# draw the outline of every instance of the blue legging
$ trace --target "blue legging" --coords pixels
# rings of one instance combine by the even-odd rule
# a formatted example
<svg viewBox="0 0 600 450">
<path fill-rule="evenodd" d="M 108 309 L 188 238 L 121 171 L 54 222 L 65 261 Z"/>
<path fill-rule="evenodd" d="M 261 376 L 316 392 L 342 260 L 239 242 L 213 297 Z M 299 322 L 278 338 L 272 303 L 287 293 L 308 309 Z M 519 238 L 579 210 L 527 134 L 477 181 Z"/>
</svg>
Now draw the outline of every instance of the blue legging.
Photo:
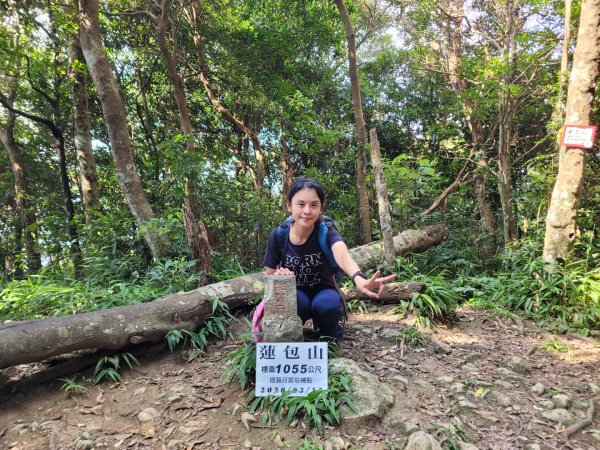
<svg viewBox="0 0 600 450">
<path fill-rule="evenodd" d="M 342 317 L 343 311 L 342 300 L 338 290 L 329 287 L 318 292 L 311 297 L 301 290 L 297 290 L 297 305 L 298 313 L 303 323 L 312 318 L 314 322 L 317 326 L 321 337 L 329 337 L 340 338 L 342 332 L 339 323 Z"/>
</svg>

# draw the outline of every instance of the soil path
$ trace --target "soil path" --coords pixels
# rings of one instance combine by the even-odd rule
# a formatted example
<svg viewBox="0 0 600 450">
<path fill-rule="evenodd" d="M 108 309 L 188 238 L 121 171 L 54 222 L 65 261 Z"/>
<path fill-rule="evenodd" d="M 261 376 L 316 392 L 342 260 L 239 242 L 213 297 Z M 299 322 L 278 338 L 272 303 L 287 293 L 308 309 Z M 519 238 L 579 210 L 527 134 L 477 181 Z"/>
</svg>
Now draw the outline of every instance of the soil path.
<svg viewBox="0 0 600 450">
<path fill-rule="evenodd" d="M 222 357 L 237 348 L 241 341 L 213 342 L 206 355 L 187 363 L 179 352 L 166 352 L 140 359 L 141 365 L 122 372 L 123 383 L 87 384 L 89 393 L 72 398 L 60 390 L 62 382 L 55 380 L 23 390 L 18 388 L 0 399 L 0 449 L 170 449 L 307 448 L 399 449 L 404 447 L 408 433 L 419 428 L 433 435 L 448 449 L 600 449 L 600 415 L 596 415 L 591 423 L 565 441 L 562 432 L 568 424 L 580 422 L 590 410 L 590 401 L 600 395 L 600 345 L 594 341 L 547 333 L 530 323 L 493 317 L 487 312 L 463 308 L 458 311 L 460 321 L 457 326 L 424 333 L 427 343 L 423 348 L 403 348 L 393 339 L 407 324 L 394 315 L 391 307 L 382 307 L 366 314 L 351 314 L 339 356 L 352 358 L 395 392 L 395 409 L 407 420 L 402 423 L 346 423 L 339 427 L 326 427 L 322 436 L 300 423 L 291 429 L 280 423 L 261 428 L 260 419 L 247 430 L 240 420 L 246 394 L 236 385 L 226 383 L 221 377 L 224 366 Z M 15 378 L 30 370 L 28 366 L 20 366 Z M 92 375 L 90 371 L 78 375 L 78 380 Z"/>
</svg>

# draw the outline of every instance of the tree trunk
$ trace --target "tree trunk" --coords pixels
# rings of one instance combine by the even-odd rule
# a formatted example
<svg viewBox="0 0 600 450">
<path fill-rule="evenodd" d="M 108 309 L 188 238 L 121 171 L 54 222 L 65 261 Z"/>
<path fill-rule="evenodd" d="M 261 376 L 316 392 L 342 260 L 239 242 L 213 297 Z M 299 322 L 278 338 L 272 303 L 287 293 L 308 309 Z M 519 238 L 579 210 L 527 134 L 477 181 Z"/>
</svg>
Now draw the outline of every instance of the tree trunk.
<svg viewBox="0 0 600 450">
<path fill-rule="evenodd" d="M 62 50 L 59 44 L 59 39 L 55 16 L 50 0 L 47 0 L 46 4 L 48 9 L 48 13 L 50 20 L 50 31 L 49 36 L 53 46 L 52 62 L 53 70 L 51 83 L 52 87 L 52 95 L 45 96 L 49 102 L 52 113 L 52 121 L 54 126 L 49 128 L 53 135 L 53 146 L 57 153 L 57 158 L 61 188 L 63 193 L 64 205 L 67 222 L 67 228 L 70 240 L 70 245 L 69 250 L 72 256 L 72 260 L 76 276 L 80 277 L 80 261 L 81 257 L 78 234 L 75 218 L 75 211 L 71 189 L 71 183 L 68 175 L 65 144 L 64 133 L 65 128 L 61 113 L 61 86 L 63 78 L 62 73 L 64 69 L 60 56 Z"/>
<path fill-rule="evenodd" d="M 19 364 L 36 361 L 72 351 L 94 348 L 116 350 L 129 345 L 162 340 L 168 331 L 176 329 L 197 330 L 201 321 L 212 312 L 212 303 L 215 297 L 226 303 L 231 309 L 254 300 L 263 290 L 262 274 L 252 274 L 209 285 L 189 292 L 170 295 L 149 303 L 73 315 L 36 320 L 12 322 L 0 325 L 0 369 Z M 400 255 L 424 250 L 441 242 L 447 233 L 446 225 L 433 225 L 420 230 L 407 230 L 394 238 L 396 252 Z M 384 244 L 378 242 L 353 249 L 351 253 L 361 267 L 365 269 L 380 264 Z"/>
<path fill-rule="evenodd" d="M 196 265 L 198 272 L 198 287 L 208 284 L 208 276 L 211 270 L 210 263 L 210 249 L 206 227 L 202 219 L 202 214 L 195 198 L 195 184 L 186 176 L 184 183 L 184 197 L 183 214 L 188 241 L 193 256 L 196 261 Z M 185 91 L 184 82 L 177 70 L 175 57 L 168 49 L 166 37 L 166 32 L 169 21 L 169 14 L 170 0 L 163 0 L 161 6 L 161 15 L 158 20 L 157 33 L 157 41 L 167 70 L 168 76 L 172 84 L 177 105 L 181 127 L 186 139 L 186 149 L 191 155 L 196 152 L 192 125 L 185 97 Z"/>
<path fill-rule="evenodd" d="M 26 267 L 28 272 L 35 273 L 41 266 L 41 261 L 40 256 L 35 248 L 35 237 L 31 230 L 31 226 L 35 224 L 35 215 L 30 211 L 29 204 L 29 197 L 28 188 L 24 164 L 21 152 L 14 138 L 14 128 L 16 119 L 16 115 L 12 110 L 7 110 L 7 118 L 5 123 L 0 125 L 0 141 L 4 146 L 8 154 L 14 179 L 14 185 L 16 205 L 16 209 L 19 216 L 19 222 L 24 243 L 26 258 Z M 16 94 L 16 79 L 13 78 L 7 100 L 12 107 Z M 19 241 L 17 245 L 22 245 Z"/>
<path fill-rule="evenodd" d="M 210 247 L 207 229 L 203 221 L 196 219 L 189 204 L 187 197 L 182 206 L 184 225 L 189 245 L 192 253 L 192 257 L 196 260 L 196 268 L 198 272 L 198 288 L 208 284 L 208 278 L 210 271 Z"/>
<path fill-rule="evenodd" d="M 282 187 L 283 199 L 282 206 L 284 213 L 287 213 L 287 209 L 285 196 L 293 183 L 294 172 L 291 161 L 291 153 L 286 140 L 286 124 L 282 116 L 281 121 L 281 136 L 280 141 L 282 152 L 281 164 L 282 176 Z"/>
<path fill-rule="evenodd" d="M 351 84 L 353 109 L 354 111 L 358 151 L 356 162 L 357 182 L 357 188 L 359 204 L 359 215 L 362 232 L 362 243 L 371 243 L 372 237 L 370 219 L 370 212 L 365 170 L 366 162 L 366 149 L 368 145 L 366 128 L 363 113 L 356 53 L 355 31 L 349 15 L 343 0 L 334 0 L 339 11 L 344 24 L 347 41 L 348 51 L 349 73 Z"/>
<path fill-rule="evenodd" d="M 423 283 L 413 282 L 398 282 L 394 283 L 387 283 L 382 293 L 379 298 L 373 298 L 368 296 L 355 288 L 342 288 L 342 290 L 346 296 L 346 300 L 365 299 L 375 302 L 387 304 L 398 303 L 403 300 L 411 300 L 414 294 L 423 292 L 427 286 Z"/>
<path fill-rule="evenodd" d="M 498 144 L 498 184 L 501 204 L 503 225 L 504 245 L 507 246 L 517 238 L 517 231 L 513 197 L 511 143 L 514 118 L 514 100 L 510 88 L 516 71 L 517 55 L 516 38 L 521 29 L 524 22 L 519 16 L 522 5 L 520 1 L 509 1 L 501 6 L 504 11 L 504 24 L 505 30 L 502 45 L 504 64 L 508 66 L 506 74 L 500 82 L 500 97 L 498 116 L 498 127 L 499 131 Z"/>
<path fill-rule="evenodd" d="M 556 120 L 561 121 L 563 120 L 565 107 L 564 98 L 564 88 L 567 83 L 568 79 L 569 46 L 571 34 L 571 20 L 572 0 L 565 0 L 564 28 L 563 35 L 561 62 L 559 78 L 559 90 L 557 104 L 554 111 Z M 557 147 L 560 147 L 560 139 L 557 139 Z"/>
<path fill-rule="evenodd" d="M 395 267 L 395 258 L 392 228 L 390 210 L 385 179 L 381 160 L 379 144 L 376 129 L 370 129 L 371 157 L 375 178 L 376 193 L 378 202 L 380 225 L 383 241 L 385 254 L 384 255 L 386 263 L 392 268 Z"/>
<path fill-rule="evenodd" d="M 128 129 L 128 122 L 118 89 L 116 80 L 101 40 L 98 13 L 98 0 L 80 0 L 80 41 L 83 53 L 99 97 L 107 127 L 112 154 L 115 162 L 115 168 L 123 194 L 136 221 L 140 227 L 146 227 L 148 222 L 155 217 L 151 206 L 146 197 L 137 170 L 133 155 L 133 148 Z M 159 258 L 167 254 L 170 246 L 167 239 L 150 230 L 145 230 L 144 237 L 155 258 Z"/>
<path fill-rule="evenodd" d="M 546 226 L 543 256 L 543 260 L 547 270 L 552 271 L 556 265 L 567 261 L 578 234 L 576 219 L 583 186 L 583 180 L 586 161 L 586 150 L 561 146 L 559 156 L 559 168 L 546 219 Z M 595 98 L 595 90 L 600 68 L 600 0 L 582 0 L 580 22 L 572 70 L 569 81 L 566 110 L 565 123 L 572 125 L 589 125 L 592 120 L 593 105 Z"/>
<path fill-rule="evenodd" d="M 70 48 L 73 100 L 74 141 L 79 172 L 79 179 L 86 223 L 91 224 L 94 212 L 99 209 L 99 185 L 96 167 L 96 163 L 92 148 L 90 125 L 90 114 L 88 102 L 87 81 L 87 73 L 80 68 L 85 62 L 79 41 L 79 37 L 76 35 L 71 37 Z"/>
</svg>

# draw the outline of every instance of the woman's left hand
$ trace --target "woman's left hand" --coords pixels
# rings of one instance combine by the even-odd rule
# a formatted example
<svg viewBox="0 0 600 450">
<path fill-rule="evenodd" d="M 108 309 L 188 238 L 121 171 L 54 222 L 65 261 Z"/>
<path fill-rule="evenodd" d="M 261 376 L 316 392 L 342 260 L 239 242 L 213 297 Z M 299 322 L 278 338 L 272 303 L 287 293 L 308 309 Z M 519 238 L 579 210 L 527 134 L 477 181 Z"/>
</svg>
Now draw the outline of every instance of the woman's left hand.
<svg viewBox="0 0 600 450">
<path fill-rule="evenodd" d="M 396 273 L 385 277 L 379 277 L 381 273 L 379 270 L 374 273 L 372 277 L 367 279 L 360 277 L 355 277 L 355 283 L 358 290 L 359 290 L 368 296 L 374 298 L 379 298 L 384 288 L 384 284 L 396 278 Z"/>
</svg>

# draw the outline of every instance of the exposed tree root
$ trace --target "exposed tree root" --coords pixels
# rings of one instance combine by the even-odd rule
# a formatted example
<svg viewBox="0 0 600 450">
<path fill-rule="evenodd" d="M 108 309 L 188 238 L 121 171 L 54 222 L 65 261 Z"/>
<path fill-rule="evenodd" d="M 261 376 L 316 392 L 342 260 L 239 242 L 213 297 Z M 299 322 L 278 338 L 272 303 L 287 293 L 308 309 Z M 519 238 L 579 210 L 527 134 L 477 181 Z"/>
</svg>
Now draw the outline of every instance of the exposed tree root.
<svg viewBox="0 0 600 450">
<path fill-rule="evenodd" d="M 591 399 L 590 404 L 586 413 L 586 417 L 580 421 L 573 424 L 567 428 L 563 432 L 564 441 L 568 442 L 569 436 L 579 431 L 592 423 L 593 418 L 595 410 L 594 401 L 598 399 Z"/>
</svg>

